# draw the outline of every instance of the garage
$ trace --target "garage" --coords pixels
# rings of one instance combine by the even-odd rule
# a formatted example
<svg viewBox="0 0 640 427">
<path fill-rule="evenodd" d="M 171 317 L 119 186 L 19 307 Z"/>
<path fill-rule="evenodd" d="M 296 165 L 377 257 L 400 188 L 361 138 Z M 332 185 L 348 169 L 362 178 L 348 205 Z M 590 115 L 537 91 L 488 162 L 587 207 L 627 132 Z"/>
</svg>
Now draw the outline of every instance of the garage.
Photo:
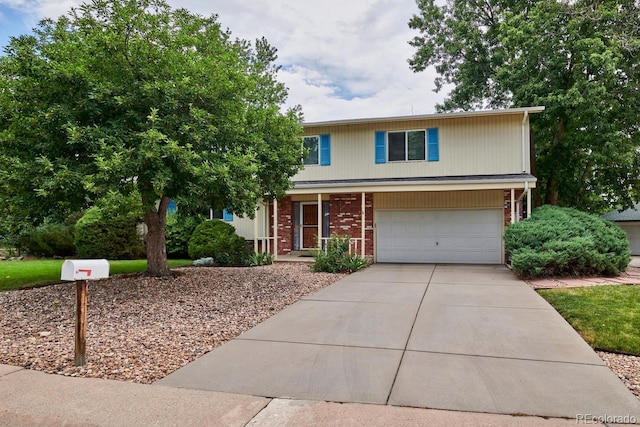
<svg viewBox="0 0 640 427">
<path fill-rule="evenodd" d="M 459 263 L 482 264 L 502 264 L 502 245 L 503 211 L 498 209 L 479 209 L 477 210 L 423 210 L 377 211 L 375 216 L 376 226 L 376 262 L 411 263 Z"/>
<path fill-rule="evenodd" d="M 624 230 L 628 238 L 631 255 L 640 255 L 640 203 L 636 203 L 633 208 L 626 209 L 622 212 L 615 210 L 602 215 L 602 218 L 613 222 Z"/>
<path fill-rule="evenodd" d="M 629 243 L 629 248 L 632 255 L 640 255 L 640 222 L 630 222 L 620 223 L 620 222 L 616 224 L 619 226 L 626 232 Z"/>
</svg>

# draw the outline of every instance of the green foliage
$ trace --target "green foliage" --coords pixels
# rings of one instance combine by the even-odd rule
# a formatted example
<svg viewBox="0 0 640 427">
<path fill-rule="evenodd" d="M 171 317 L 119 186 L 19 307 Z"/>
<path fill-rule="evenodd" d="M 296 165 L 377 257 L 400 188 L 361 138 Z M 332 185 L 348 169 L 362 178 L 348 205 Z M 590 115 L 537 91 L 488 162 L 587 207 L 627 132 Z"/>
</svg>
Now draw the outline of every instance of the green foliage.
<svg viewBox="0 0 640 427">
<path fill-rule="evenodd" d="M 167 274 L 164 232 L 168 199 L 176 200 L 179 206 L 228 208 L 236 214 L 253 213 L 257 201 L 283 196 L 291 184 L 289 179 L 303 166 L 300 144 L 302 115 L 298 107 L 282 112 L 288 89 L 277 80 L 276 50 L 262 38 L 253 43 L 233 38 L 214 16 L 204 17 L 182 9 L 173 9 L 163 0 L 103 0 L 84 3 L 56 21 L 43 20 L 32 34 L 11 39 L 0 62 L 0 204 L 8 206 L 16 217 L 33 216 L 35 223 L 50 215 L 64 216 L 85 209 L 109 191 L 117 191 L 126 196 L 136 192 L 141 199 L 148 231 L 147 248 L 150 274 Z"/>
<path fill-rule="evenodd" d="M 640 17 L 640 2 L 608 0 L 596 2 L 588 0 L 566 1 L 558 0 L 496 1 L 483 2 L 422 0 L 418 2 L 420 11 L 408 24 L 421 33 L 410 42 L 416 49 L 410 63 L 416 73 L 434 65 L 439 76 L 436 80 L 436 90 L 453 87 L 447 99 L 438 109 L 444 111 L 543 105 L 547 110 L 531 117 L 535 146 L 533 172 L 538 178 L 536 193 L 537 203 L 559 204 L 598 213 L 620 207 L 629 207 L 640 198 L 640 177 L 637 172 L 640 162 L 640 130 L 637 113 L 640 100 L 640 33 L 636 30 Z"/>
<path fill-rule="evenodd" d="M 20 247 L 25 249 L 29 254 L 37 256 L 49 257 L 58 256 L 62 257 L 71 256 L 77 252 L 74 243 L 74 226 L 56 223 L 47 223 L 37 227 L 25 230 L 20 236 L 19 241 Z"/>
<path fill-rule="evenodd" d="M 625 232 L 614 224 L 592 215 L 569 208 L 563 208 L 546 205 L 533 211 L 531 218 L 511 225 L 506 229 L 504 237 L 506 251 L 513 269 L 516 273 L 527 277 L 573 275 L 614 275 L 625 271 L 630 259 L 628 243 Z"/>
<path fill-rule="evenodd" d="M 29 260 L 6 262 L 0 263 L 0 291 L 6 291 L 42 285 L 59 283 L 61 275 L 61 268 L 64 261 L 60 260 L 44 259 Z M 126 274 L 142 272 L 147 268 L 147 262 L 143 260 L 110 260 L 110 276 L 118 274 Z M 191 260 L 168 260 L 169 268 L 185 267 L 191 265 Z"/>
<path fill-rule="evenodd" d="M 7 250 L 10 256 L 14 256 L 15 254 L 20 252 L 20 235 L 29 227 L 23 222 L 17 220 L 9 215 L 2 215 L 0 212 L 0 249 L 4 249 Z"/>
<path fill-rule="evenodd" d="M 267 252 L 254 252 L 249 258 L 248 265 L 254 266 L 271 265 L 274 261 L 273 255 Z"/>
<path fill-rule="evenodd" d="M 217 265 L 224 266 L 232 266 L 247 265 L 249 257 L 249 251 L 245 239 L 239 236 L 235 233 L 235 229 L 232 225 L 220 220 L 214 219 L 215 220 L 206 221 L 197 226 L 193 233 L 189 242 L 189 256 L 194 259 L 212 257 Z"/>
<path fill-rule="evenodd" d="M 347 235 L 341 236 L 333 233 L 327 243 L 326 249 L 317 251 L 313 254 L 315 261 L 313 265 L 313 270 L 317 272 L 326 272 L 333 273 L 348 272 L 350 273 L 364 268 L 368 266 L 369 262 L 368 258 L 361 258 L 356 254 L 349 254 L 350 241 L 351 237 Z"/>
<path fill-rule="evenodd" d="M 198 267 L 207 267 L 214 266 L 215 262 L 213 258 L 211 257 L 208 257 L 204 258 L 200 258 L 193 261 L 193 266 Z"/>
<path fill-rule="evenodd" d="M 185 215 L 178 212 L 169 214 L 167 218 L 166 231 L 166 249 L 168 258 L 173 259 L 180 259 L 189 258 L 188 249 L 189 241 L 193 232 L 199 224 L 203 222 L 204 218 L 199 215 Z"/>
<path fill-rule="evenodd" d="M 593 347 L 600 350 L 640 355 L 640 336 L 637 332 L 640 328 L 640 286 L 620 286 L 595 286 L 591 287 L 539 290 L 540 295 L 548 301 L 574 328 Z"/>
<path fill-rule="evenodd" d="M 116 193 L 113 193 L 88 210 L 76 224 L 75 235 L 75 243 L 79 258 L 138 259 L 144 253 L 144 247 L 142 239 L 138 231 L 138 226 L 141 220 L 141 209 L 139 201 L 135 195 L 125 198 Z"/>
</svg>

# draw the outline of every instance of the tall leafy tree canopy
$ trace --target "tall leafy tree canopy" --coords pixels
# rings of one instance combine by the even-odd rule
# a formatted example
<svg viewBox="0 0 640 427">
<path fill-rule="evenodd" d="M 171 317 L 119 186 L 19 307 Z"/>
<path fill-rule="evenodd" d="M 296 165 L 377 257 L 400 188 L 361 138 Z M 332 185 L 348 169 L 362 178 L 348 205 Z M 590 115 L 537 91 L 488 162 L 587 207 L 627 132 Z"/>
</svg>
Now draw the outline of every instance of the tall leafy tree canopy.
<svg viewBox="0 0 640 427">
<path fill-rule="evenodd" d="M 563 205 L 598 212 L 614 207 L 627 207 L 640 198 L 639 174 L 640 78 L 640 2 L 632 0 L 448 0 L 445 4 L 435 0 L 417 0 L 420 11 L 408 24 L 420 33 L 409 43 L 417 49 L 409 62 L 415 73 L 434 65 L 437 71 L 436 92 L 451 83 L 453 88 L 439 110 L 443 111 L 544 105 L 545 112 L 532 118 L 532 128 L 535 139 L 536 174 L 538 178 L 537 202 Z"/>
<path fill-rule="evenodd" d="M 74 9 L 56 21 L 43 20 L 35 30 L 35 34 L 13 38 L 0 59 L 0 201 L 14 213 L 37 222 L 50 215 L 64 216 L 87 206 L 108 192 L 140 193 L 147 227 L 148 272 L 155 275 L 168 275 L 164 238 L 168 200 L 190 207 L 207 206 L 252 214 L 258 200 L 283 196 L 302 163 L 300 112 L 299 107 L 282 112 L 281 107 L 288 95 L 285 86 L 277 81 L 276 50 L 263 39 L 252 43 L 235 39 L 218 23 L 217 16 L 203 17 L 181 9 L 172 9 L 162 0 L 95 0 Z"/>
</svg>

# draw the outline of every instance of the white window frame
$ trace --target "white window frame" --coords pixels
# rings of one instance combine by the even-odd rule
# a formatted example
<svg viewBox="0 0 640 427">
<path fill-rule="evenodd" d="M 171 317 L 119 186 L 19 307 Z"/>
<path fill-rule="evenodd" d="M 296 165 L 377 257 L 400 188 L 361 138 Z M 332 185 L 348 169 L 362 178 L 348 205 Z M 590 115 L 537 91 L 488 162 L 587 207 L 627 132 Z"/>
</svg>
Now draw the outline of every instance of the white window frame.
<svg viewBox="0 0 640 427">
<path fill-rule="evenodd" d="M 306 157 L 304 158 L 302 162 L 304 167 L 311 166 L 319 166 L 321 161 L 320 144 L 320 135 L 307 135 L 302 138 L 302 149 L 304 150 L 305 146 L 304 144 L 306 139 L 309 138 L 315 138 L 317 142 L 317 162 L 315 163 L 306 163 Z"/>
<path fill-rule="evenodd" d="M 387 147 L 386 154 L 387 158 L 387 162 L 393 163 L 400 162 L 422 162 L 427 161 L 428 157 L 427 149 L 428 151 L 427 130 L 425 129 L 411 129 L 409 130 L 395 130 L 387 131 L 386 134 L 387 141 L 386 142 Z M 412 132 L 419 132 L 423 133 L 424 137 L 424 159 L 415 159 L 409 160 L 408 157 L 409 153 L 408 142 L 408 135 Z M 390 154 L 391 146 L 389 138 L 391 133 L 404 133 L 405 136 L 404 141 L 404 160 L 390 160 Z"/>
</svg>

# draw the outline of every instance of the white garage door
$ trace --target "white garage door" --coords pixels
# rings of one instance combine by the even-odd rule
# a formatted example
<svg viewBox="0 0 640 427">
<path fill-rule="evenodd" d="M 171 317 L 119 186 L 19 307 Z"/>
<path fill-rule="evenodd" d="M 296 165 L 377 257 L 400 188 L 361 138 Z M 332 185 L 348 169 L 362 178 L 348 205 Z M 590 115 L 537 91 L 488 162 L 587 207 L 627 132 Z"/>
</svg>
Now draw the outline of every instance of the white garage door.
<svg viewBox="0 0 640 427">
<path fill-rule="evenodd" d="M 629 245 L 630 249 L 632 255 L 640 255 L 640 224 L 636 224 L 630 223 L 623 224 L 617 223 L 626 233 L 629 241 Z"/>
<path fill-rule="evenodd" d="M 376 218 L 376 253 L 378 262 L 431 263 L 457 263 L 498 264 L 502 262 L 502 231 L 503 211 L 494 210 L 416 211 L 378 211 Z"/>
</svg>

